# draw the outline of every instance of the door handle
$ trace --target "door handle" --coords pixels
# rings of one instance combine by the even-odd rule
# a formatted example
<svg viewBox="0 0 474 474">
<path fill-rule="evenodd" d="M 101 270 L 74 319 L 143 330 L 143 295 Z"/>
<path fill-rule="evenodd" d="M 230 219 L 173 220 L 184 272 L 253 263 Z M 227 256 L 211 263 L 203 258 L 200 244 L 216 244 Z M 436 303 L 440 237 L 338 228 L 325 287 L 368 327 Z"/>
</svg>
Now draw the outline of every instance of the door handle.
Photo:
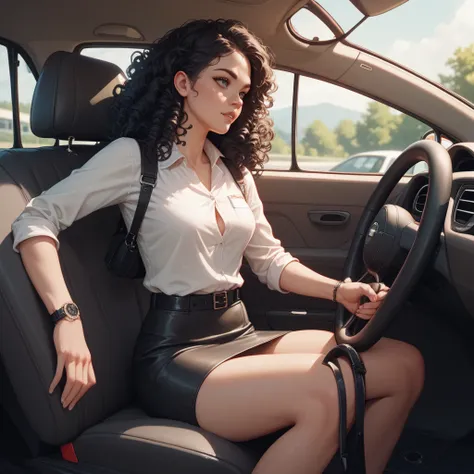
<svg viewBox="0 0 474 474">
<path fill-rule="evenodd" d="M 311 222 L 316 225 L 327 226 L 339 226 L 344 225 L 349 222 L 350 218 L 350 213 L 343 211 L 308 211 L 308 216 Z"/>
</svg>

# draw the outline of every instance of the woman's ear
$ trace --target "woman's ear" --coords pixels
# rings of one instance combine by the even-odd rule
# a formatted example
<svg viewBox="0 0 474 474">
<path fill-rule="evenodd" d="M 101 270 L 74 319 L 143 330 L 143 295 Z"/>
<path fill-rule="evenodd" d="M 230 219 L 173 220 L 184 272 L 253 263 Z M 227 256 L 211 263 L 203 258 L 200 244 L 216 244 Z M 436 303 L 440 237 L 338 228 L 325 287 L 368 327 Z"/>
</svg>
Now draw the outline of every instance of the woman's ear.
<svg viewBox="0 0 474 474">
<path fill-rule="evenodd" d="M 177 91 L 182 97 L 186 97 L 189 93 L 190 88 L 190 82 L 188 77 L 186 73 L 182 71 L 178 71 L 175 75 L 174 80 L 174 84 Z"/>
</svg>

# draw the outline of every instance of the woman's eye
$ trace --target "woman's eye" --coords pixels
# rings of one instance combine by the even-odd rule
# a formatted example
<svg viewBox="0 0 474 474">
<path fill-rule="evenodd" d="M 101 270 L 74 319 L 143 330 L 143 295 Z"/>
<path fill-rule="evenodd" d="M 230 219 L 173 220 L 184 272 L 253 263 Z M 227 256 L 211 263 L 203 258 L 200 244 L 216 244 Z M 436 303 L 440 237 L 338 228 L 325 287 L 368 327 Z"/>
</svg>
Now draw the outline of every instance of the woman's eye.
<svg viewBox="0 0 474 474">
<path fill-rule="evenodd" d="M 229 84 L 229 80 L 227 78 L 221 77 L 222 78 L 217 78 L 215 79 L 216 81 L 217 82 L 224 87 L 227 87 Z"/>
<path fill-rule="evenodd" d="M 230 83 L 229 79 L 228 79 L 224 77 L 217 77 L 219 78 L 215 78 L 215 81 L 223 87 L 226 88 L 228 87 Z M 240 92 L 239 95 L 242 101 L 244 99 L 247 94 L 247 92 Z"/>
</svg>

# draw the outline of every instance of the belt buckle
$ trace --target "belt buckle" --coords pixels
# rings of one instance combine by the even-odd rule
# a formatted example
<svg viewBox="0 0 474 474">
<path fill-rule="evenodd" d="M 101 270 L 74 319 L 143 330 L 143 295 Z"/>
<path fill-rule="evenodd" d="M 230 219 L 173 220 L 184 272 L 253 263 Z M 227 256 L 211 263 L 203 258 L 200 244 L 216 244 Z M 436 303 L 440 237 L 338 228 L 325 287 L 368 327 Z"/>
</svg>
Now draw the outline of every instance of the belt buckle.
<svg viewBox="0 0 474 474">
<path fill-rule="evenodd" d="M 217 293 L 213 293 L 213 304 L 214 310 L 227 308 L 228 304 L 228 296 L 227 291 L 222 291 Z"/>
</svg>

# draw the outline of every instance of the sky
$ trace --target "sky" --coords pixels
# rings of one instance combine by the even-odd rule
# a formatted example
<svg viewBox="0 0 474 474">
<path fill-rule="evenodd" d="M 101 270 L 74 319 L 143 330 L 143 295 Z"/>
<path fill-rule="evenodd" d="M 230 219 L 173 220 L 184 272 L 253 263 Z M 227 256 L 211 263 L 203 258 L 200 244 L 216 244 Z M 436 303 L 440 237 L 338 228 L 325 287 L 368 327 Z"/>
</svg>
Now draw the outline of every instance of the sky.
<svg viewBox="0 0 474 474">
<path fill-rule="evenodd" d="M 370 18 L 349 36 L 349 40 L 401 63 L 434 80 L 438 80 L 439 74 L 447 73 L 446 61 L 454 52 L 456 48 L 466 46 L 474 41 L 474 0 L 409 0 L 408 2 L 392 11 L 378 17 Z M 326 102 L 361 111 L 366 107 L 367 99 L 352 92 L 346 91 L 335 86 L 311 80 L 303 80 L 300 88 L 301 104 L 310 105 Z M 360 18 L 360 14 L 350 5 L 349 0 L 318 0 L 346 30 Z M 275 109 L 291 105 L 291 75 L 279 72 L 276 77 L 280 88 L 275 95 Z M 30 102 L 35 81 L 22 60 L 19 73 L 20 85 L 20 102 Z M 9 86 L 6 65 L 6 52 L 4 47 L 0 45 L 0 101 L 9 99 Z M 102 52 L 98 56 L 116 63 L 124 69 L 129 63 L 130 51 L 123 51 L 118 53 Z M 316 28 L 313 18 L 306 17 L 298 21 L 297 26 L 301 31 Z"/>
<path fill-rule="evenodd" d="M 439 81 L 439 74 L 450 72 L 445 63 L 458 47 L 464 47 L 474 42 L 474 0 L 410 0 L 399 7 L 378 17 L 370 18 L 351 34 L 348 40 L 396 61 L 435 81 Z M 329 84 L 321 84 L 315 87 L 315 81 L 305 79 L 300 90 L 301 102 L 307 105 L 316 103 L 327 102 L 361 111 L 365 110 L 367 100 L 361 96 Z M 360 19 L 360 15 L 352 7 L 348 8 L 349 0 L 318 0 L 341 25 L 346 31 Z M 276 99 L 276 106 L 288 101 L 289 91 L 281 92 L 281 100 Z M 288 89 L 285 78 L 280 81 L 280 89 Z M 303 23 L 300 28 L 305 28 Z"/>
</svg>

